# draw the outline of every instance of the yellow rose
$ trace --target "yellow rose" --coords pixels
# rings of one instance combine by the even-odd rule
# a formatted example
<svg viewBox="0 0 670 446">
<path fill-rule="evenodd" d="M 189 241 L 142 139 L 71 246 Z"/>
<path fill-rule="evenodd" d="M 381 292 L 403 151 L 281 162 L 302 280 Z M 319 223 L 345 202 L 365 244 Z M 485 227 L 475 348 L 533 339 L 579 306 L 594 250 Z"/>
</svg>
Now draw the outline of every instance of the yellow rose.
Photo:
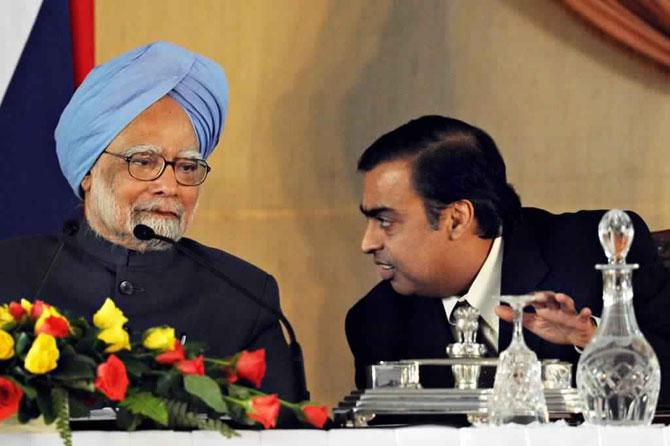
<svg viewBox="0 0 670 446">
<path fill-rule="evenodd" d="M 97 312 L 93 315 L 93 322 L 95 326 L 103 330 L 123 326 L 128 320 L 123 313 L 115 304 L 111 298 L 107 298 L 104 303 Z"/>
<path fill-rule="evenodd" d="M 30 316 L 32 312 L 32 304 L 29 300 L 25 299 L 22 298 L 20 304 L 21 306 L 24 310 Z"/>
<path fill-rule="evenodd" d="M 14 322 L 14 319 L 12 315 L 9 310 L 9 308 L 7 304 L 0 306 L 0 328 L 4 327 L 9 324 Z"/>
<path fill-rule="evenodd" d="M 164 327 L 158 327 L 152 328 L 146 331 L 143 337 L 143 346 L 151 350 L 174 350 L 175 346 L 175 329 L 164 325 Z"/>
<path fill-rule="evenodd" d="M 56 344 L 56 340 L 53 336 L 46 334 L 38 334 L 26 356 L 24 364 L 25 369 L 34 374 L 44 374 L 56 368 L 60 354 Z"/>
<path fill-rule="evenodd" d="M 117 352 L 123 349 L 131 350 L 131 346 L 129 340 L 129 333 L 120 326 L 116 326 L 102 330 L 98 335 L 97 338 L 109 345 L 104 352 L 111 353 Z"/>
<path fill-rule="evenodd" d="M 14 349 L 14 345 L 15 345 L 13 336 L 9 333 L 1 329 L 0 330 L 0 360 L 4 360 L 9 359 L 13 357 L 15 353 Z"/>
</svg>

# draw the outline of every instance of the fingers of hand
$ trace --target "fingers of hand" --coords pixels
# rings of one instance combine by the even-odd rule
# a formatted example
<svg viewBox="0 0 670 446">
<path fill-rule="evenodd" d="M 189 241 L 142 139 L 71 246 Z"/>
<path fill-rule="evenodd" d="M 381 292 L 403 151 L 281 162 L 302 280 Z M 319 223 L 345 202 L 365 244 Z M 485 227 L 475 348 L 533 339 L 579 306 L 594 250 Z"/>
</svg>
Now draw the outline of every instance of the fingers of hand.
<svg viewBox="0 0 670 446">
<path fill-rule="evenodd" d="M 537 334 L 541 335 L 542 334 L 535 331 L 539 328 L 538 325 L 540 321 L 536 313 L 523 313 L 523 326 L 527 329 Z"/>
<path fill-rule="evenodd" d="M 498 317 L 510 323 L 513 319 L 513 312 L 511 308 L 507 306 L 501 305 L 497 305 L 495 309 L 495 312 Z"/>
<path fill-rule="evenodd" d="M 568 312 L 561 309 L 541 309 L 536 311 L 537 317 L 546 322 L 549 323 L 566 327 L 575 328 L 581 323 L 583 323 L 579 315 L 574 312 Z"/>
<path fill-rule="evenodd" d="M 560 304 L 557 302 L 555 293 L 550 291 L 542 291 L 533 293 L 534 299 L 530 304 L 537 309 L 556 309 L 560 308 Z"/>
<path fill-rule="evenodd" d="M 545 323 L 553 324 L 558 328 L 576 330 L 590 330 L 593 324 L 591 319 L 592 311 L 588 308 L 583 308 L 578 314 L 573 311 L 573 312 L 549 310 L 537 310 L 536 314 L 539 319 Z"/>
<path fill-rule="evenodd" d="M 587 307 L 585 307 L 579 312 L 578 317 L 579 318 L 581 322 L 585 323 L 587 322 L 591 323 L 592 322 L 591 318 L 592 314 L 591 310 Z"/>
<path fill-rule="evenodd" d="M 555 296 L 557 302 L 560 306 L 561 310 L 570 313 L 576 313 L 574 302 L 572 298 L 565 294 L 560 293 Z"/>
<path fill-rule="evenodd" d="M 532 303 L 535 304 L 543 304 L 554 300 L 554 297 L 555 293 L 551 291 L 537 291 L 532 293 L 533 299 Z"/>
<path fill-rule="evenodd" d="M 537 309 L 559 309 L 565 312 L 574 314 L 575 312 L 574 300 L 568 295 L 561 293 L 556 293 L 549 291 L 534 292 L 534 301 L 530 304 Z"/>
<path fill-rule="evenodd" d="M 553 343 L 562 344 L 566 344 L 575 343 L 570 339 L 574 336 L 580 338 L 585 330 L 574 326 L 575 315 L 571 316 L 572 324 L 570 320 L 563 320 L 557 321 L 548 319 L 540 316 L 536 313 L 525 313 L 523 319 L 523 324 L 526 329 L 546 340 Z"/>
</svg>

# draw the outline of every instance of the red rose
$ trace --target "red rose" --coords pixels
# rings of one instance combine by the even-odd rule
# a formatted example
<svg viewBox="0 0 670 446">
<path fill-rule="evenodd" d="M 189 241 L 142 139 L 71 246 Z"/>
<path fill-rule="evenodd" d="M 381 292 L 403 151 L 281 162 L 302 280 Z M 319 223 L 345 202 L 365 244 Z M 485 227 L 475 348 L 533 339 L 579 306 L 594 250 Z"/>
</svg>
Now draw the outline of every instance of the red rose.
<svg viewBox="0 0 670 446">
<path fill-rule="evenodd" d="M 46 318 L 40 327 L 37 334 L 42 333 L 51 335 L 57 338 L 64 338 L 68 336 L 70 331 L 69 323 L 64 318 L 56 316 L 50 316 Z"/>
<path fill-rule="evenodd" d="M 174 364 L 181 361 L 185 360 L 185 354 L 184 349 L 182 345 L 179 340 L 175 340 L 175 345 L 174 349 L 170 351 L 166 351 L 156 356 L 155 359 L 158 363 L 163 364 Z"/>
<path fill-rule="evenodd" d="M 204 375 L 204 359 L 203 355 L 201 355 L 192 360 L 183 360 L 177 363 L 176 366 L 184 375 Z"/>
<path fill-rule="evenodd" d="M 111 401 L 124 401 L 129 382 L 125 366 L 121 360 L 115 355 L 111 354 L 105 363 L 99 364 L 97 368 L 97 376 L 94 383 L 95 387 L 108 397 Z"/>
<path fill-rule="evenodd" d="M 305 421 L 314 426 L 318 428 L 322 428 L 328 420 L 328 408 L 324 406 L 303 405 L 301 408 Z"/>
<path fill-rule="evenodd" d="M 0 421 L 10 417 L 17 413 L 21 399 L 24 393 L 22 389 L 11 380 L 6 378 L 0 377 Z"/>
<path fill-rule="evenodd" d="M 250 352 L 246 351 L 241 352 L 236 363 L 235 375 L 241 379 L 245 379 L 251 383 L 258 389 L 260 386 L 266 371 L 266 353 L 264 348 Z"/>
<path fill-rule="evenodd" d="M 41 315 L 44 310 L 44 309 L 49 307 L 49 305 L 44 302 L 40 300 L 36 300 L 32 305 L 31 310 L 31 317 L 34 319 L 38 319 Z"/>
<path fill-rule="evenodd" d="M 271 394 L 271 395 L 251 397 L 250 406 L 246 414 L 249 418 L 262 424 L 264 428 L 275 428 L 277 419 L 280 409 L 280 403 L 276 394 Z"/>
<path fill-rule="evenodd" d="M 12 301 L 9 305 L 9 311 L 10 313 L 16 321 L 20 321 L 23 316 L 26 315 L 26 312 L 20 304 L 14 301 Z"/>
</svg>

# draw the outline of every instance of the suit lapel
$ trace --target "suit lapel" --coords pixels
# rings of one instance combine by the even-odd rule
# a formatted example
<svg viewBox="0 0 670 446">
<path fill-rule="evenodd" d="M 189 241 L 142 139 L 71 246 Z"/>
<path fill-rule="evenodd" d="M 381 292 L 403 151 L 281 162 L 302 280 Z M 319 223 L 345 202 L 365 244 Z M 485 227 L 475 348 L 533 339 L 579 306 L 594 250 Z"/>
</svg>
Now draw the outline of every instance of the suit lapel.
<svg viewBox="0 0 670 446">
<path fill-rule="evenodd" d="M 414 297 L 412 309 L 408 322 L 408 338 L 406 358 L 445 358 L 447 345 L 454 342 L 450 327 L 440 298 L 430 298 Z M 422 385 L 426 388 L 445 387 L 453 387 L 453 381 L 451 373 L 442 366 L 420 366 L 420 377 Z"/>
<path fill-rule="evenodd" d="M 405 358 L 442 358 L 446 357 L 446 349 L 447 345 L 454 342 L 450 327 L 443 308 L 441 299 L 435 298 L 413 297 L 411 315 L 408 315 L 407 336 L 408 343 Z"/>
<path fill-rule="evenodd" d="M 538 290 L 543 280 L 550 270 L 543 256 L 533 227 L 526 221 L 522 215 L 521 219 L 509 234 L 504 236 L 504 245 L 501 284 L 501 294 L 506 295 L 523 294 Z M 501 321 L 499 327 L 499 350 L 501 351 L 507 348 L 511 340 L 512 332 L 512 324 Z M 527 336 L 526 341 L 530 348 L 536 351 L 540 340 L 537 336 Z"/>
</svg>

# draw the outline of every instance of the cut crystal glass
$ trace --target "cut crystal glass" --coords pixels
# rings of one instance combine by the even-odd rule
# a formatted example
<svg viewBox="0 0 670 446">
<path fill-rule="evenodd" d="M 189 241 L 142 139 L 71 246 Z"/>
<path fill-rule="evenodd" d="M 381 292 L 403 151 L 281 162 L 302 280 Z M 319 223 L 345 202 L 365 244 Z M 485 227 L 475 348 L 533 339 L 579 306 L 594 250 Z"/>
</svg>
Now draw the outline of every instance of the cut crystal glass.
<svg viewBox="0 0 670 446">
<path fill-rule="evenodd" d="M 514 329 L 512 341 L 507 349 L 500 354 L 495 376 L 493 392 L 489 405 L 489 423 L 496 425 L 511 423 L 524 424 L 535 422 L 548 423 L 548 414 L 541 376 L 541 365 L 535 353 L 527 347 L 524 341 L 522 329 L 522 320 L 523 308 L 533 300 L 533 295 L 521 295 L 519 296 L 501 296 L 501 301 L 508 303 L 514 312 Z"/>
</svg>

